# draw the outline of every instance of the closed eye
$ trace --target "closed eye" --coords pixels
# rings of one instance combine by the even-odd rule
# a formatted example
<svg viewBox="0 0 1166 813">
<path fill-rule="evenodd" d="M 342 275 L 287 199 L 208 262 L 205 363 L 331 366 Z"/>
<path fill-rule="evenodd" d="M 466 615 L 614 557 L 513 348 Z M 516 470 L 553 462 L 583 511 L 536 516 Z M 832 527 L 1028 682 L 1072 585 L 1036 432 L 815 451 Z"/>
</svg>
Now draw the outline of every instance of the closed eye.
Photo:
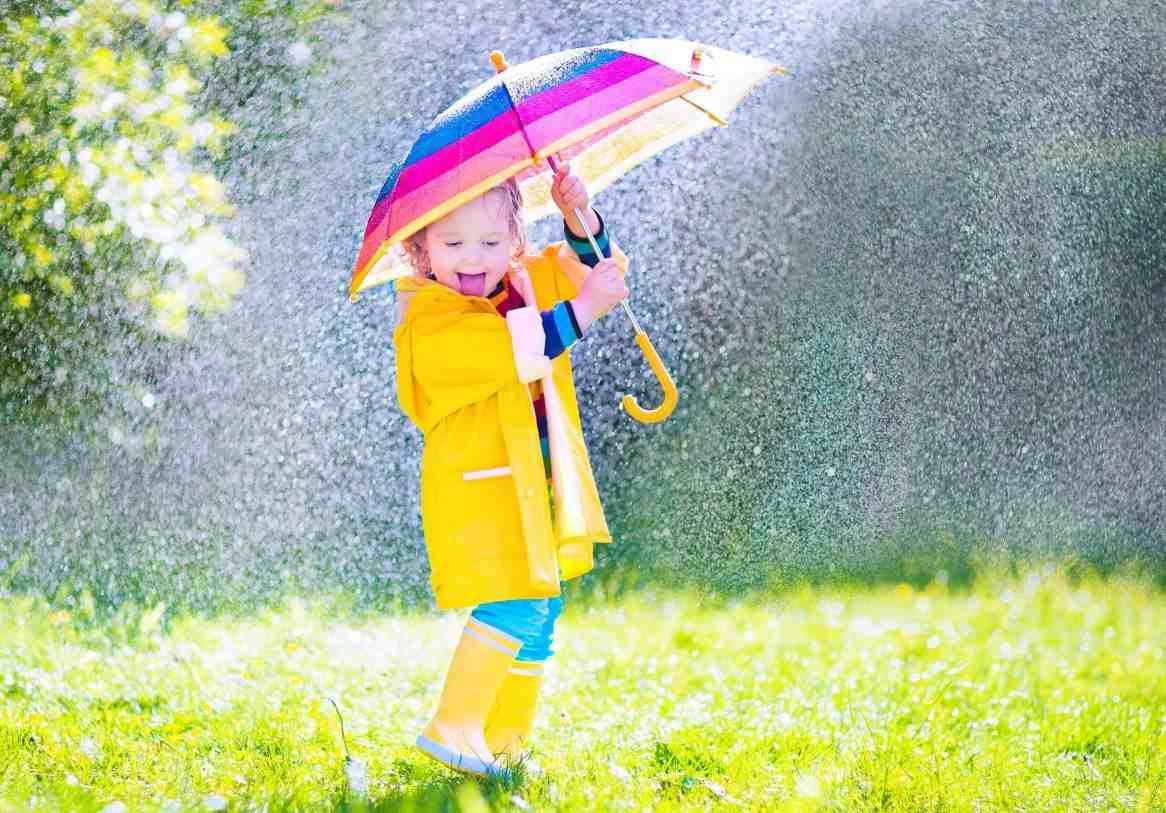
<svg viewBox="0 0 1166 813">
<path fill-rule="evenodd" d="M 461 244 L 461 241 L 456 241 L 454 242 L 445 242 L 446 247 L 455 247 Z"/>
</svg>

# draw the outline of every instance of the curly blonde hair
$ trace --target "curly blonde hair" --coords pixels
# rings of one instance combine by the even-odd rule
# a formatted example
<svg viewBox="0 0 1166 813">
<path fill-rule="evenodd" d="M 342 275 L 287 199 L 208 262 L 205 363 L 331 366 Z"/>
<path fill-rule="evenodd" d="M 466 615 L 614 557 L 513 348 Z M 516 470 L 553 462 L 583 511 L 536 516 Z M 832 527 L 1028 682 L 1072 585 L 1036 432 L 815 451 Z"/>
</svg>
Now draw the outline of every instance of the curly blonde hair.
<svg viewBox="0 0 1166 813">
<path fill-rule="evenodd" d="M 510 231 L 512 244 L 511 259 L 512 264 L 518 264 L 529 249 L 522 209 L 523 203 L 518 183 L 513 177 L 482 194 L 500 190 L 505 194 L 503 204 Z M 424 243 L 427 227 L 421 229 L 401 242 L 406 262 L 412 270 L 414 277 L 426 278 L 431 272 L 429 258 Z"/>
</svg>

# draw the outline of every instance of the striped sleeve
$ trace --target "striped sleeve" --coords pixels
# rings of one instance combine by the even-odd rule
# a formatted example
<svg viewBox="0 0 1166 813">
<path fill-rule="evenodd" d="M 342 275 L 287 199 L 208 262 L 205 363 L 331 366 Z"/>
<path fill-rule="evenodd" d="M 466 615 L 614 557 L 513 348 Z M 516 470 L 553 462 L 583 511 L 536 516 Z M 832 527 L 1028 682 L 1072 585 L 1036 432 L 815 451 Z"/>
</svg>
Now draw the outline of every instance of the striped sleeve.
<svg viewBox="0 0 1166 813">
<path fill-rule="evenodd" d="M 575 235 L 567 225 L 564 218 L 564 233 L 566 242 L 583 263 L 593 268 L 599 261 L 590 243 L 585 236 L 581 237 Z M 611 257 L 610 240 L 602 217 L 596 209 L 596 213 L 600 226 L 599 231 L 594 235 L 595 239 L 605 258 Z"/>
<path fill-rule="evenodd" d="M 572 307 L 569 301 L 558 302 L 551 310 L 541 312 L 541 318 L 545 336 L 545 344 L 544 355 L 552 359 L 561 354 L 578 340 L 582 334 Z"/>
</svg>

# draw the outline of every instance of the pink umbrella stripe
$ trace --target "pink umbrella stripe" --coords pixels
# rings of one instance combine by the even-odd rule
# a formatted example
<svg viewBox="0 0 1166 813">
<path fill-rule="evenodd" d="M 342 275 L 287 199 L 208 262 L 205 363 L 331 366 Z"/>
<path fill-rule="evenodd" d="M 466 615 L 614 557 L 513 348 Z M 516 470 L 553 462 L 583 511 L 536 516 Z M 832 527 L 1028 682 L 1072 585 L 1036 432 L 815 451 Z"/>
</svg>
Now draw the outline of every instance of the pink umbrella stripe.
<svg viewBox="0 0 1166 813">
<path fill-rule="evenodd" d="M 528 124 L 582 99 L 590 97 L 608 87 L 624 81 L 630 77 L 653 68 L 656 63 L 635 54 L 626 54 L 617 59 L 596 68 L 569 81 L 543 91 L 536 95 L 517 103 L 517 109 L 523 122 Z M 669 71 L 675 78 L 680 76 L 674 72 Z"/>
<path fill-rule="evenodd" d="M 513 170 L 514 166 L 531 158 L 522 134 L 518 133 L 474 157 L 471 161 L 460 164 L 416 190 L 394 202 L 390 216 L 394 229 L 389 238 L 439 206 L 458 197 L 468 189 L 507 169 Z"/>
<path fill-rule="evenodd" d="M 593 123 L 623 110 L 631 108 L 638 102 L 690 82 L 687 78 L 661 65 L 631 76 L 627 79 L 573 103 L 526 125 L 526 132 L 536 150 L 542 150 Z"/>
<path fill-rule="evenodd" d="M 402 172 L 389 200 L 399 200 L 462 164 L 468 163 L 485 150 L 492 148 L 520 131 L 519 119 L 511 109 L 478 129 L 416 163 L 407 166 Z"/>
<path fill-rule="evenodd" d="M 463 187 L 488 178 L 502 167 L 511 166 L 532 157 L 511 113 L 494 120 L 484 127 L 403 171 L 392 194 L 375 207 L 371 221 L 391 214 L 391 233 L 411 223 L 429 208 L 449 198 L 449 190 L 458 186 L 451 183 L 451 172 Z M 662 66 L 654 67 L 631 74 L 626 80 L 580 99 L 568 107 L 542 117 L 527 128 L 527 136 L 536 149 L 544 148 L 599 119 L 633 106 L 639 101 L 688 83 L 686 77 Z M 496 140 L 508 127 L 512 135 L 503 141 Z M 603 131 L 610 132 L 619 126 L 618 122 Z"/>
</svg>

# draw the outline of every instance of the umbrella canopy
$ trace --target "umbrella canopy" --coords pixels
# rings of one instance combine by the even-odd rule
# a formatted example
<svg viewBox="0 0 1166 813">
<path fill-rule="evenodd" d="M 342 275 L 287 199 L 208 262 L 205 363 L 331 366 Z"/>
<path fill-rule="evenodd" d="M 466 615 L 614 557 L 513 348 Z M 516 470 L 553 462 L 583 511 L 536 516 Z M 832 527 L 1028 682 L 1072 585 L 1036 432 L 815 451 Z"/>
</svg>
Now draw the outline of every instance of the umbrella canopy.
<svg viewBox="0 0 1166 813">
<path fill-rule="evenodd" d="M 727 121 L 729 114 L 760 80 L 784 70 L 765 60 L 679 39 L 636 39 L 552 54 L 511 67 L 493 54 L 498 73 L 441 113 L 412 146 L 405 160 L 392 169 L 372 210 L 350 284 L 350 297 L 408 272 L 400 246 L 404 239 L 512 176 L 518 179 L 528 221 L 556 211 L 550 195 L 552 176 L 547 159 L 568 160 L 593 196 L 633 167 L 671 145 Z"/>
</svg>

